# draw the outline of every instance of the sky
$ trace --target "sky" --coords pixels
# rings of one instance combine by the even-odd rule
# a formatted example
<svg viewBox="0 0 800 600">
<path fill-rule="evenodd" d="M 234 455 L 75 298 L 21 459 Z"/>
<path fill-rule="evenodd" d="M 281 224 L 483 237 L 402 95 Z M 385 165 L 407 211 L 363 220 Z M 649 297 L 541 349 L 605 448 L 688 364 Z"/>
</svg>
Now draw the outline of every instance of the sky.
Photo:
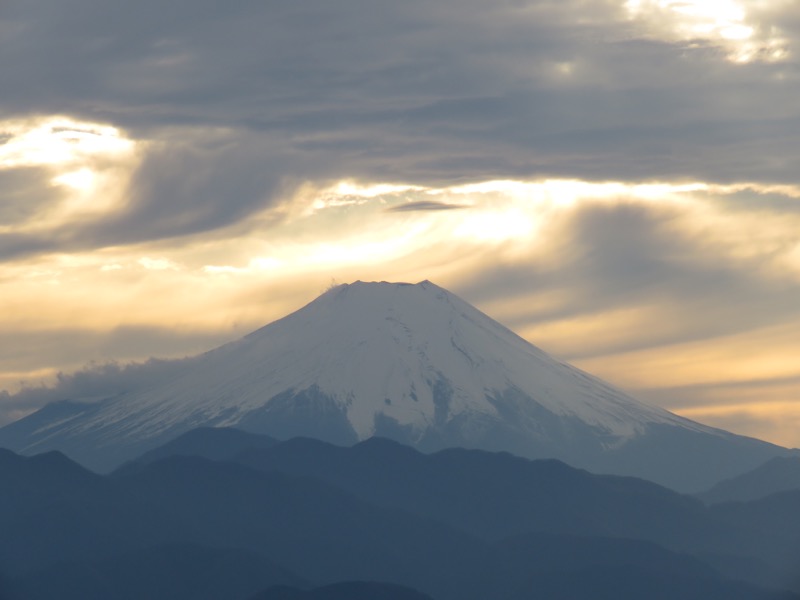
<svg viewBox="0 0 800 600">
<path fill-rule="evenodd" d="M 800 7 L 795 0 L 407 0 L 403 2 L 232 0 L 3 0 L 0 11 L 0 355 L 0 424 L 8 423 L 57 398 L 98 398 L 169 375 L 173 359 L 208 350 L 297 309 L 332 285 L 357 280 L 432 281 L 459 295 L 546 351 L 606 379 L 640 399 L 713 426 L 791 446 L 800 446 L 800 45 Z"/>
</svg>

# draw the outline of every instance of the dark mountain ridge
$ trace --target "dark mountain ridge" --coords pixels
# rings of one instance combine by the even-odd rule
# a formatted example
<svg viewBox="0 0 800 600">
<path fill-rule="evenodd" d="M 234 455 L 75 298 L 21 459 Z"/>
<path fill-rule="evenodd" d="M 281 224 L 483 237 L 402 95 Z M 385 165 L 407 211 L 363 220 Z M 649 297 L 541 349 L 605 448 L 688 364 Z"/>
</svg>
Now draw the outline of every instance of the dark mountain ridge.
<svg viewBox="0 0 800 600">
<path fill-rule="evenodd" d="M 205 578 L 209 590 L 234 579 L 262 585 L 256 576 L 260 567 L 283 586 L 294 576 L 311 588 L 347 581 L 375 581 L 409 587 L 438 600 L 513 600 L 538 597 L 536 589 L 547 589 L 550 598 L 574 596 L 576 580 L 594 581 L 596 597 L 639 598 L 622 583 L 636 581 L 635 593 L 657 589 L 670 579 L 681 584 L 664 587 L 663 598 L 774 600 L 798 597 L 735 581 L 748 573 L 747 569 L 727 578 L 691 549 L 660 548 L 657 541 L 621 538 L 649 520 L 692 531 L 672 532 L 671 543 L 703 544 L 712 549 L 738 539 L 737 527 L 718 539 L 711 514 L 701 503 L 647 482 L 591 475 L 554 461 L 528 461 L 506 454 L 451 450 L 432 457 L 381 439 L 338 450 L 314 440 L 294 440 L 268 448 L 252 448 L 241 453 L 275 451 L 275 457 L 299 456 L 291 473 L 285 466 L 260 470 L 241 464 L 188 456 L 165 457 L 154 462 L 131 463 L 109 477 L 90 474 L 64 457 L 22 458 L 6 452 L 0 462 L 0 478 L 16 470 L 16 486 L 0 489 L 4 520 L 0 544 L 0 562 L 10 590 L 20 592 L 13 600 L 39 600 L 57 583 L 61 598 L 126 598 L 127 579 L 141 571 L 143 589 L 165 577 L 161 590 L 174 590 L 174 600 L 181 600 Z M 350 459 L 371 467 L 364 475 L 384 471 L 385 479 L 375 488 L 386 495 L 393 477 L 410 489 L 394 507 L 366 500 L 367 494 L 297 471 L 322 449 L 335 457 L 325 465 L 331 472 L 343 472 Z M 525 517 L 524 512 L 556 511 L 553 499 L 564 506 L 551 525 L 542 517 Z M 451 475 L 424 493 L 414 487 L 427 486 L 445 468 Z M 511 520 L 491 520 L 487 514 L 514 510 Z M 661 525 L 640 531 L 666 539 L 667 533 Z M 578 518 L 594 495 L 598 512 Z M 747 554 L 735 558 L 750 566 L 764 557 Z M 28 557 L 10 568 L 6 561 L 19 551 Z M 449 504 L 455 511 L 450 523 L 439 519 Z M 159 570 L 158 552 L 172 554 Z M 54 545 L 46 533 L 62 530 L 73 536 L 56 534 Z M 487 519 L 476 527 L 459 519 Z M 220 565 L 220 573 L 207 573 L 211 563 Z M 27 507 L 19 498 L 40 498 Z M 42 463 L 54 472 L 42 476 Z M 776 577 L 761 583 L 775 587 Z M 599 534 L 605 526 L 613 538 Z M 587 523 L 583 534 L 575 524 Z M 627 514 L 638 505 L 640 514 Z"/>
<path fill-rule="evenodd" d="M 452 449 L 428 455 L 386 439 L 373 438 L 350 447 L 340 447 L 312 439 L 298 438 L 269 447 L 243 449 L 232 460 L 266 472 L 280 472 L 325 481 L 369 503 L 428 517 L 492 543 L 527 532 L 649 540 L 671 550 L 693 554 L 731 576 L 760 582 L 785 581 L 793 567 L 793 541 L 748 523 L 719 517 L 697 500 L 646 481 L 627 477 L 594 475 L 554 460 L 531 461 L 505 453 Z"/>
</svg>

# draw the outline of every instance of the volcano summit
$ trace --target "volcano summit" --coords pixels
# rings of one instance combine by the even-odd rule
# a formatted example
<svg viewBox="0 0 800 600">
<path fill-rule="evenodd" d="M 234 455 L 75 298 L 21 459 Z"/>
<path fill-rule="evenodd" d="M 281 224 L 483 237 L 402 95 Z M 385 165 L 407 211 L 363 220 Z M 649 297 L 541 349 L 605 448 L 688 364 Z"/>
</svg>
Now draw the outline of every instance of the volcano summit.
<svg viewBox="0 0 800 600">
<path fill-rule="evenodd" d="M 182 371 L 170 380 L 94 403 L 57 402 L 0 430 L 0 445 L 29 454 L 58 448 L 91 468 L 105 471 L 192 428 L 202 426 L 235 427 L 284 439 L 301 435 L 338 443 L 351 443 L 374 436 L 388 437 L 427 451 L 454 446 L 507 451 L 530 458 L 556 458 L 591 471 L 641 476 L 683 491 L 702 489 L 790 451 L 775 445 L 708 427 L 640 402 L 591 375 L 551 357 L 445 289 L 426 281 L 417 284 L 356 282 L 335 287 L 301 309 L 242 338 L 187 361 Z"/>
</svg>

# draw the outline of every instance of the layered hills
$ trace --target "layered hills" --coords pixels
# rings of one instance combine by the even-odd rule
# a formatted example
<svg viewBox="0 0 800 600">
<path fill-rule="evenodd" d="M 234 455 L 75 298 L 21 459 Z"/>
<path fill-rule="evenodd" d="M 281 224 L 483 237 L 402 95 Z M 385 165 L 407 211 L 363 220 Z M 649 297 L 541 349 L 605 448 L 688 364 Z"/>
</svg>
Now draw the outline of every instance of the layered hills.
<svg viewBox="0 0 800 600">
<path fill-rule="evenodd" d="M 739 504 L 733 514 L 643 480 L 595 475 L 552 460 L 531 461 L 503 453 L 461 449 L 425 454 L 388 440 L 372 440 L 344 448 L 309 439 L 250 444 L 252 433 L 237 440 L 237 432 L 205 429 L 183 446 L 181 439 L 106 476 L 95 475 L 56 452 L 27 458 L 5 451 L 0 454 L 0 561 L 0 596 L 7 600 L 168 598 L 175 600 L 225 597 L 233 600 L 360 597 L 428 598 L 435 600 L 515 600 L 585 598 L 688 600 L 798 600 L 798 532 L 781 526 L 781 521 L 799 521 L 797 505 L 788 504 L 773 518 L 758 505 Z M 212 460 L 193 454 L 204 437 L 225 460 Z"/>
</svg>

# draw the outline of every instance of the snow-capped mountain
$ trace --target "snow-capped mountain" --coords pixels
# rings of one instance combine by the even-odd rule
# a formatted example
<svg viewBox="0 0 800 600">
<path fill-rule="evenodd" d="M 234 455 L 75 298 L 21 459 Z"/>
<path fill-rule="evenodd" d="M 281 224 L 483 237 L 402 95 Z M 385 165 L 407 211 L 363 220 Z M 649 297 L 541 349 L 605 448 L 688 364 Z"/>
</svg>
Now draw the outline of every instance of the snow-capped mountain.
<svg viewBox="0 0 800 600">
<path fill-rule="evenodd" d="M 753 467 L 771 457 L 789 452 L 776 446 L 707 427 L 636 400 L 600 380 L 546 354 L 448 291 L 426 281 L 416 284 L 358 282 L 335 287 L 296 312 L 241 339 L 188 361 L 184 370 L 169 381 L 92 404 L 57 403 L 0 430 L 0 444 L 27 453 L 59 448 L 90 467 L 105 471 L 198 425 L 230 426 L 283 438 L 302 435 L 348 444 L 377 435 L 393 438 L 427 451 L 454 445 L 508 451 L 531 458 L 552 457 L 597 471 L 639 475 L 682 489 L 697 489 Z"/>
</svg>

